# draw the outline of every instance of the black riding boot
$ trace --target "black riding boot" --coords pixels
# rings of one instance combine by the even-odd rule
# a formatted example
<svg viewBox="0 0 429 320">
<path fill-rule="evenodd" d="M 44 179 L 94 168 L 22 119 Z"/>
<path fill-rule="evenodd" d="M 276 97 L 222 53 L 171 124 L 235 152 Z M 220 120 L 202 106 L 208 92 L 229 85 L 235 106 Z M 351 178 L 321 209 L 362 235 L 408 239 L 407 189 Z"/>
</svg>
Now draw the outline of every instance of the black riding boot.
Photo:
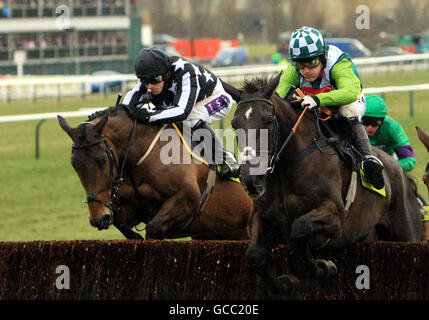
<svg viewBox="0 0 429 320">
<path fill-rule="evenodd" d="M 213 160 L 216 154 L 223 154 L 223 163 L 220 170 L 220 175 L 224 178 L 228 178 L 232 177 L 237 178 L 239 175 L 240 167 L 237 162 L 233 153 L 225 150 L 222 143 L 216 135 L 215 131 L 207 123 L 200 127 L 206 129 L 211 133 L 212 140 L 213 154 Z"/>
<path fill-rule="evenodd" d="M 381 161 L 371 153 L 371 148 L 369 140 L 366 132 L 364 127 L 359 121 L 357 117 L 353 117 L 348 119 L 350 123 L 352 131 L 352 141 L 357 150 L 361 153 L 363 157 L 361 165 L 362 168 L 366 177 L 371 183 L 375 188 L 380 189 L 384 187 L 384 179 L 382 173 L 384 167 Z"/>
</svg>

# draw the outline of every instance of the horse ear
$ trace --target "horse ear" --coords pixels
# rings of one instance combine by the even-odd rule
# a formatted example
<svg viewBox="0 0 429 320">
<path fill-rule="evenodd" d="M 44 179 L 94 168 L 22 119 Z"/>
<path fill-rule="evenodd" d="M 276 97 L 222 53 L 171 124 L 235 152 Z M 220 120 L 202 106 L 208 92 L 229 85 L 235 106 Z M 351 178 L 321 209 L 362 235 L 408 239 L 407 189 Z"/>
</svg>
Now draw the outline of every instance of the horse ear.
<svg viewBox="0 0 429 320">
<path fill-rule="evenodd" d="M 418 136 L 420 140 L 425 146 L 428 152 L 429 152 L 429 137 L 423 130 L 416 126 L 416 131 L 417 129 Z"/>
<path fill-rule="evenodd" d="M 109 115 L 109 113 L 106 113 L 99 122 L 94 125 L 94 129 L 95 129 L 97 133 L 101 135 L 103 131 L 105 125 L 106 125 Z"/>
<path fill-rule="evenodd" d="M 279 83 L 282 73 L 281 71 L 280 73 L 270 80 L 263 92 L 263 96 L 268 99 L 272 96 Z"/>
<path fill-rule="evenodd" d="M 243 91 L 238 89 L 231 85 L 221 80 L 223 87 L 227 93 L 231 95 L 234 100 L 238 103 L 241 99 L 241 95 Z"/>
<path fill-rule="evenodd" d="M 74 140 L 73 135 L 73 129 L 62 116 L 58 115 L 57 114 L 58 121 L 61 128 L 69 135 L 72 140 Z"/>
</svg>

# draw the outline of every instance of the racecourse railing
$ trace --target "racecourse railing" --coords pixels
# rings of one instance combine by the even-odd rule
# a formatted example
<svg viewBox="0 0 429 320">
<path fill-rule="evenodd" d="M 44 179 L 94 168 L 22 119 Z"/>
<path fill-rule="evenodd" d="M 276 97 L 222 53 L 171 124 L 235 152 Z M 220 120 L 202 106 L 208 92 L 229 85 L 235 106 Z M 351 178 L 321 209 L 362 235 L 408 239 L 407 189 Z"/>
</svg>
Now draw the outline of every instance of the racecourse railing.
<svg viewBox="0 0 429 320">
<path fill-rule="evenodd" d="M 94 112 L 101 109 L 87 109 L 76 111 L 58 112 L 46 113 L 30 114 L 18 115 L 0 116 L 0 123 L 28 121 L 38 121 L 35 131 L 35 152 L 36 158 L 39 158 L 39 134 L 41 125 L 45 120 L 57 118 L 58 113 L 65 118 L 80 117 L 85 117 Z M 423 84 L 405 86 L 397 86 L 381 87 L 367 88 L 363 90 L 364 94 L 378 94 L 385 98 L 385 93 L 398 92 L 409 92 L 409 108 L 410 116 L 414 116 L 414 91 L 429 90 L 429 83 Z"/>
<path fill-rule="evenodd" d="M 92 86 L 99 86 L 98 92 L 102 95 L 109 93 L 110 88 L 109 83 L 116 82 L 121 82 L 121 92 L 124 92 L 133 86 L 137 80 L 134 74 L 120 74 L 116 75 L 102 76 L 81 75 L 37 76 L 28 76 L 21 78 L 13 78 L 3 77 L 0 81 L 0 100 L 8 102 L 14 99 L 30 99 L 34 101 L 41 97 L 56 97 L 58 101 L 64 96 L 81 96 L 83 100 L 87 94 L 91 93 Z M 404 55 L 382 57 L 360 58 L 353 59 L 360 73 L 370 73 L 425 69 L 429 67 L 429 54 L 408 54 Z M 219 68 L 212 68 L 213 72 L 227 82 L 237 83 L 248 77 L 257 76 L 272 75 L 282 70 L 285 66 L 281 65 L 268 64 L 266 65 L 249 65 L 237 67 Z"/>
</svg>

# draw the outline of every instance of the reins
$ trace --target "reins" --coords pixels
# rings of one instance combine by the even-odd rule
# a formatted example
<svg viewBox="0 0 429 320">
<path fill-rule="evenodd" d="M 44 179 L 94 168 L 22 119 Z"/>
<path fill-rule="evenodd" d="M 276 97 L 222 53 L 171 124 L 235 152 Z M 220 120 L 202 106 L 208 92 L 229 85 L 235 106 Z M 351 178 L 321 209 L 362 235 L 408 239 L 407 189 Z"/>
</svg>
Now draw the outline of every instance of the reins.
<svg viewBox="0 0 429 320">
<path fill-rule="evenodd" d="M 279 160 L 281 154 L 295 134 L 305 114 L 308 109 L 308 106 L 305 107 L 299 116 L 296 122 L 292 128 L 289 134 L 278 150 L 276 152 L 279 138 L 279 125 L 276 117 L 274 111 L 274 105 L 271 100 L 259 97 L 255 97 L 240 101 L 237 105 L 237 107 L 241 104 L 259 101 L 267 103 L 272 109 L 276 133 L 274 139 L 273 148 L 274 152 L 269 152 L 272 154 L 271 158 L 269 162 L 269 166 L 266 170 L 266 174 L 270 174 L 274 171 L 275 165 Z M 318 134 L 317 138 L 313 139 L 314 144 L 303 150 L 297 155 L 291 159 L 295 161 L 302 158 L 316 150 L 323 152 L 321 149 L 334 142 L 335 139 L 331 138 L 324 140 L 319 145 L 318 140 L 320 136 L 320 131 L 319 120 L 324 121 L 328 120 L 330 117 L 330 112 L 328 109 L 326 113 L 328 117 L 321 119 L 316 111 L 317 118 L 316 125 Z M 302 98 L 305 97 L 304 93 L 298 88 L 295 89 L 301 99 Z"/>
<path fill-rule="evenodd" d="M 320 118 L 319 114 L 315 109 L 315 113 L 317 117 L 316 121 L 316 125 L 318 136 L 313 139 L 313 144 L 303 150 L 298 154 L 294 157 L 290 159 L 295 161 L 304 157 L 318 149 L 321 153 L 323 148 L 335 141 L 334 138 L 325 139 L 319 144 L 318 140 L 319 140 L 321 130 L 320 129 L 319 120 L 324 121 L 328 121 L 331 117 L 331 111 L 323 107 L 323 111 L 328 115 L 325 119 Z M 274 170 L 275 164 L 279 161 L 280 155 L 291 139 L 291 138 L 295 136 L 296 131 L 300 124 L 309 106 L 306 106 L 299 116 L 296 122 L 288 136 L 278 151 L 271 158 L 269 167 L 267 169 L 267 173 L 271 174 Z M 295 88 L 295 90 L 298 94 L 300 98 L 304 98 L 305 94 L 299 88 Z"/>
</svg>

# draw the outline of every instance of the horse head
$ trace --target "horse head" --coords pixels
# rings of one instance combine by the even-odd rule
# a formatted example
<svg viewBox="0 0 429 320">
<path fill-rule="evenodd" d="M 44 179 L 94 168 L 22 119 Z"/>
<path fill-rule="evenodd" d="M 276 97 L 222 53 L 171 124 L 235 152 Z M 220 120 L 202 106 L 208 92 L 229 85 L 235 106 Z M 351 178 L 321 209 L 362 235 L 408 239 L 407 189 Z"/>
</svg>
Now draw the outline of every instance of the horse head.
<svg viewBox="0 0 429 320">
<path fill-rule="evenodd" d="M 61 127 L 70 137 L 73 141 L 72 150 L 71 163 L 79 177 L 82 184 L 86 192 L 88 205 L 90 214 L 90 224 L 100 230 L 108 228 L 113 221 L 113 210 L 111 200 L 116 188 L 116 176 L 118 171 L 117 164 L 117 156 L 112 144 L 103 136 L 103 130 L 108 120 L 109 114 L 107 113 L 97 122 L 83 122 L 77 128 L 72 128 L 63 117 L 58 116 L 58 120 Z"/>
<path fill-rule="evenodd" d="M 429 137 L 423 130 L 418 127 L 416 127 L 419 139 L 425 146 L 428 152 L 429 152 Z M 429 162 L 426 167 L 425 172 L 423 176 L 423 180 L 426 185 L 428 189 L 428 194 L 429 192 Z"/>
<path fill-rule="evenodd" d="M 249 194 L 255 199 L 261 197 L 264 193 L 266 189 L 266 183 L 268 175 L 273 172 L 278 150 L 285 128 L 282 126 L 289 120 L 285 120 L 284 109 L 291 109 L 289 104 L 274 93 L 280 79 L 281 74 L 269 80 L 257 78 L 250 81 L 245 81 L 243 89 L 237 89 L 227 84 L 223 84 L 226 90 L 238 103 L 234 117 L 232 121 L 232 125 L 236 132 L 240 154 L 243 163 L 241 169 L 241 173 L 240 177 Z M 291 111 L 291 115 L 293 119 L 297 118 L 295 111 Z"/>
</svg>

